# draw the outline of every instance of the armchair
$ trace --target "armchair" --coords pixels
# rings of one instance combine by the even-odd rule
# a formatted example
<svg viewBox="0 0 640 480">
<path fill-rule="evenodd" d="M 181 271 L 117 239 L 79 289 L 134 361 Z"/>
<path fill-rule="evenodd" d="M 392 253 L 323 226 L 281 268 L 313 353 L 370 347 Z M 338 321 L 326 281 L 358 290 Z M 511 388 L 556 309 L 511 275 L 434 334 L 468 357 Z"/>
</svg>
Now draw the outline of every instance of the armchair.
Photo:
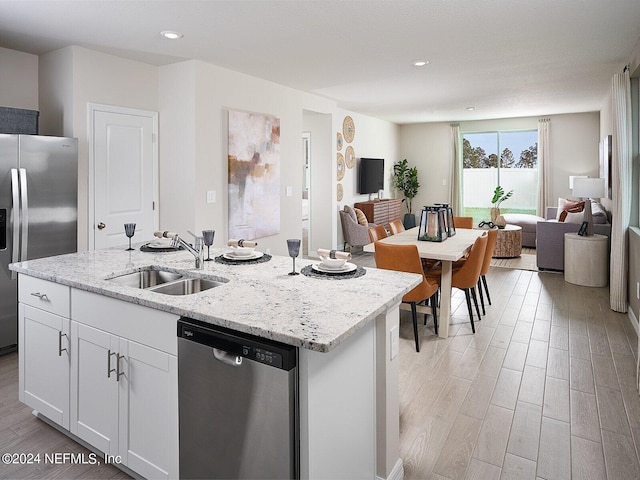
<svg viewBox="0 0 640 480">
<path fill-rule="evenodd" d="M 372 223 L 369 223 L 365 226 L 358 223 L 356 215 L 354 211 L 351 207 L 345 205 L 344 210 L 339 211 L 343 232 L 344 242 L 343 249 L 346 250 L 346 245 L 349 244 L 349 250 L 350 252 L 352 247 L 361 247 L 370 243 L 371 243 L 368 232 L 368 229 L 376 225 Z"/>
</svg>

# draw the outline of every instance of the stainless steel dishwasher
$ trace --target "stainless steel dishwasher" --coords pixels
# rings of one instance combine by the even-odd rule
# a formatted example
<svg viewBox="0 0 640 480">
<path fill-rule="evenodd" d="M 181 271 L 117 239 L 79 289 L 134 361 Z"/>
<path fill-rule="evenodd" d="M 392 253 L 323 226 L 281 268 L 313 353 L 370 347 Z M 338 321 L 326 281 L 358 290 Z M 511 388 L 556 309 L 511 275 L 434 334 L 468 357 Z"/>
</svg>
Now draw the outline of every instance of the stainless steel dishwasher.
<svg viewBox="0 0 640 480">
<path fill-rule="evenodd" d="M 291 346 L 185 318 L 178 320 L 179 443 L 180 479 L 299 479 L 299 460 L 297 348 Z"/>
</svg>

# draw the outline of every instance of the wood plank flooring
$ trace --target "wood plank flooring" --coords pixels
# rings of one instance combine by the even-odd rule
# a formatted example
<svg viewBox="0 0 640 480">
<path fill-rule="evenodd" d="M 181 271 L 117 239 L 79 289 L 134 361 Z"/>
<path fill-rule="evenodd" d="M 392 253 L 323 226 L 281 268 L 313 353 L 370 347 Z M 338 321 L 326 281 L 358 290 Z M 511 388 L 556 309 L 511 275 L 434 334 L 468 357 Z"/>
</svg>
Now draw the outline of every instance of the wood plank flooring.
<svg viewBox="0 0 640 480">
<path fill-rule="evenodd" d="M 562 275 L 492 267 L 487 279 L 493 303 L 476 326 L 476 335 L 471 333 L 463 294 L 457 291 L 453 297 L 451 335 L 447 340 L 435 336 L 431 322 L 420 328 L 421 352 L 415 353 L 410 313 L 401 311 L 400 392 L 400 445 L 406 479 L 635 479 L 640 478 L 640 398 L 634 386 L 637 338 L 625 315 L 610 311 L 608 289 L 580 287 L 565 283 Z M 33 416 L 30 409 L 18 401 L 17 353 L 0 357 L 0 453 L 90 452 Z M 129 478 L 111 465 L 64 465 L 0 465 L 0 478 Z M 373 257 L 364 253 L 353 258 L 358 265 L 373 266 Z"/>
<path fill-rule="evenodd" d="M 410 312 L 401 311 L 400 381 L 401 451 L 406 479 L 640 479 L 640 398 L 634 386 L 638 339 L 626 315 L 609 310 L 609 289 L 580 287 L 565 282 L 562 275 L 492 267 L 488 281 L 492 302 L 472 335 L 463 294 L 454 292 L 451 336 L 447 339 L 436 338 L 431 322 L 420 328 L 421 353 L 415 352 Z"/>
</svg>

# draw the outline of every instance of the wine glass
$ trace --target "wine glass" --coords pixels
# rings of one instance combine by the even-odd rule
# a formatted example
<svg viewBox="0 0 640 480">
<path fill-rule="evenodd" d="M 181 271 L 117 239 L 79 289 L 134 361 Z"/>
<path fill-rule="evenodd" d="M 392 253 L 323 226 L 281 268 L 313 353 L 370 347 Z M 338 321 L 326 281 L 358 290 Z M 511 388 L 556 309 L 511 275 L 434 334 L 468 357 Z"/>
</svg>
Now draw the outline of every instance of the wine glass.
<svg viewBox="0 0 640 480">
<path fill-rule="evenodd" d="M 130 251 L 134 249 L 131 246 L 131 238 L 134 236 L 136 225 L 135 223 L 125 223 L 124 226 L 126 236 L 129 238 L 129 247 L 126 251 Z"/>
<path fill-rule="evenodd" d="M 204 243 L 207 247 L 207 257 L 204 261 L 209 261 L 213 260 L 210 257 L 209 251 L 210 247 L 213 243 L 214 239 L 215 230 L 203 230 L 202 233 L 204 241 Z"/>
<path fill-rule="evenodd" d="M 293 270 L 288 275 L 298 275 L 299 273 L 295 271 L 295 258 L 299 255 L 301 240 L 299 239 L 288 239 L 287 241 L 289 256 L 291 256 L 293 260 Z"/>
</svg>

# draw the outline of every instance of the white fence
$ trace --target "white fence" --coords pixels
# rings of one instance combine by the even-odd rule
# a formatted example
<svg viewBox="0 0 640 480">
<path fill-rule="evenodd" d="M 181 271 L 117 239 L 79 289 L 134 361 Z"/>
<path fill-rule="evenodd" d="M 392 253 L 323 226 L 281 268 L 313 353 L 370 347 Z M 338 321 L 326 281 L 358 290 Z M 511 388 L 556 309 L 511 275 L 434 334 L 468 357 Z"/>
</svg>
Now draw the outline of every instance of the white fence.
<svg viewBox="0 0 640 480">
<path fill-rule="evenodd" d="M 537 185 L 538 173 L 537 169 L 510 168 L 500 170 L 500 184 L 505 192 L 514 191 L 513 195 L 501 205 L 501 208 L 520 209 L 531 209 L 536 210 L 537 204 Z M 496 168 L 476 169 L 464 168 L 463 173 L 463 203 L 465 207 L 472 207 L 487 208 L 492 206 L 491 202 L 494 190 L 498 185 L 498 172 Z"/>
</svg>

